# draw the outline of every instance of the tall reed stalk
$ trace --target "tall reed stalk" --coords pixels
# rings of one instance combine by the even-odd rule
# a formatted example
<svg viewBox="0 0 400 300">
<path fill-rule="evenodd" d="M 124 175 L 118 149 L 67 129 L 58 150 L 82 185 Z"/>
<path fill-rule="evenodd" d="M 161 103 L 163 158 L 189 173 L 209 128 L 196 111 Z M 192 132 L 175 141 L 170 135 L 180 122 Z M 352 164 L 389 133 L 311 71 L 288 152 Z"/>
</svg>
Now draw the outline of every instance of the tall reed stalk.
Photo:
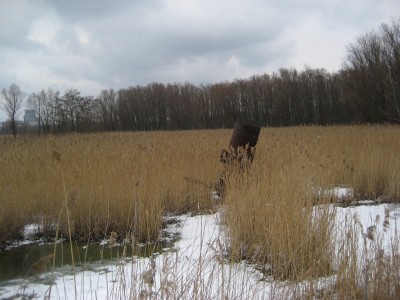
<svg viewBox="0 0 400 300">
<path fill-rule="evenodd" d="M 112 133 L 108 134 L 78 135 L 36 137 L 24 137 L 14 140 L 3 137 L 0 141 L 1 145 L 0 202 L 2 208 L 0 222 L 0 240 L 6 240 L 19 234 L 26 223 L 41 223 L 41 233 L 46 234 L 53 234 L 60 209 L 64 211 L 61 218 L 61 230 L 65 236 L 72 235 L 72 239 L 98 239 L 106 236 L 113 230 L 123 237 L 130 232 L 134 234 L 138 240 L 152 240 L 157 238 L 162 225 L 162 217 L 165 212 L 179 212 L 205 210 L 211 207 L 210 188 L 218 177 L 220 167 L 218 163 L 219 150 L 223 147 L 220 140 L 224 133 L 219 131 L 195 132 Z M 205 184 L 194 184 L 184 179 L 190 176 Z M 64 205 L 66 197 L 69 206 Z"/>
<path fill-rule="evenodd" d="M 336 186 L 352 187 L 357 198 L 383 199 L 387 200 L 399 200 L 398 175 L 400 168 L 400 157 L 395 154 L 398 148 L 400 139 L 400 128 L 393 126 L 349 126 L 347 127 L 307 127 L 262 129 L 257 147 L 254 161 L 248 172 L 233 172 L 228 176 L 225 199 L 226 209 L 224 220 L 229 229 L 229 239 L 231 258 L 235 260 L 243 258 L 254 261 L 261 266 L 264 272 L 277 278 L 299 280 L 327 275 L 333 273 L 334 244 L 336 240 L 334 226 L 335 212 L 332 206 L 322 205 L 312 208 L 317 204 L 326 204 L 337 200 L 333 194 L 324 192 Z"/>
</svg>

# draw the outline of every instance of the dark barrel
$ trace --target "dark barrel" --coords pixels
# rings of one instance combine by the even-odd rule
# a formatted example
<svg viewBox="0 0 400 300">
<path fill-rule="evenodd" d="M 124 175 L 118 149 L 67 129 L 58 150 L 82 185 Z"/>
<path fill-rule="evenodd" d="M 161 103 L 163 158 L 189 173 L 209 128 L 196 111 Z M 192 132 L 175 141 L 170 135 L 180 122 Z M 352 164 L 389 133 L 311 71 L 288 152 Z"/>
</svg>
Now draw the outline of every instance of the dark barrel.
<svg viewBox="0 0 400 300">
<path fill-rule="evenodd" d="M 220 156 L 220 160 L 226 167 L 218 182 L 215 186 L 217 195 L 222 198 L 224 193 L 225 187 L 225 177 L 229 175 L 230 170 L 229 166 L 233 165 L 240 166 L 239 170 L 243 170 L 250 166 L 253 161 L 254 151 L 253 151 L 257 143 L 260 131 L 260 127 L 242 123 L 236 120 L 234 127 L 232 135 L 229 146 L 229 151 L 223 149 Z M 237 150 L 240 147 L 245 148 L 244 153 L 242 149 L 239 154 Z M 237 161 L 239 165 L 235 164 Z M 248 148 L 245 147 L 248 145 Z"/>
<path fill-rule="evenodd" d="M 251 125 L 247 124 L 243 124 L 238 121 L 236 121 L 234 127 L 233 133 L 230 142 L 229 146 L 233 148 L 235 151 L 239 147 L 246 147 L 247 144 L 249 144 L 249 147 L 255 147 L 257 143 L 260 131 L 260 127 L 258 127 Z"/>
</svg>

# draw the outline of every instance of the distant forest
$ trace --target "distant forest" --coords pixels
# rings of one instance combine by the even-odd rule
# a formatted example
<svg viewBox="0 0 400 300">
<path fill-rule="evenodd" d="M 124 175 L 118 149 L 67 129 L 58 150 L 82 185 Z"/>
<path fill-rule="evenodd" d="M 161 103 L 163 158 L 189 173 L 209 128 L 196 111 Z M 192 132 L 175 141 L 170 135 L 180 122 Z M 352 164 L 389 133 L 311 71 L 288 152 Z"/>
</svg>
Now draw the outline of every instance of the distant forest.
<svg viewBox="0 0 400 300">
<path fill-rule="evenodd" d="M 97 98 L 90 96 L 81 96 L 80 91 L 73 89 L 66 91 L 64 95 L 50 89 L 31 94 L 28 98 L 28 107 L 35 110 L 40 119 L 40 131 L 44 133 L 145 130 L 172 130 L 195 129 L 230 128 L 236 119 L 260 126 L 275 126 L 318 125 L 376 123 L 400 123 L 400 18 L 389 24 L 382 24 L 378 30 L 367 33 L 348 46 L 346 59 L 340 72 L 330 73 L 323 69 L 307 69 L 300 71 L 293 69 L 281 69 L 271 74 L 256 75 L 246 79 L 239 79 L 228 82 L 196 85 L 189 83 L 174 83 L 170 84 L 152 83 L 145 86 L 134 86 L 118 90 L 103 90 Z"/>
</svg>

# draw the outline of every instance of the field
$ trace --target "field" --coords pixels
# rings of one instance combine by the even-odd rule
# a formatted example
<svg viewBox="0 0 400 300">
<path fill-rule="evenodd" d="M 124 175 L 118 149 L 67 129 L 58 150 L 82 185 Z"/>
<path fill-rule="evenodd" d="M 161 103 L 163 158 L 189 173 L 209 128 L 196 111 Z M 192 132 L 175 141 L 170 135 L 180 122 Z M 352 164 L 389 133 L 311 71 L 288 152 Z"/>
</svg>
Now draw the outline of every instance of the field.
<svg viewBox="0 0 400 300">
<path fill-rule="evenodd" d="M 165 224 L 164 215 L 190 213 L 198 214 L 220 212 L 220 223 L 226 228 L 221 247 L 225 249 L 223 259 L 229 262 L 246 261 L 257 266 L 263 274 L 276 280 L 296 282 L 336 275 L 335 293 L 339 296 L 362 297 L 366 285 L 361 286 L 357 277 L 360 271 L 353 258 L 359 254 L 354 245 L 358 242 L 354 223 L 349 222 L 339 233 L 335 224 L 337 195 L 331 192 L 335 187 L 347 188 L 351 193 L 341 200 L 345 206 L 349 201 L 371 199 L 380 202 L 397 202 L 400 197 L 400 128 L 395 126 L 347 126 L 337 127 L 262 128 L 253 163 L 246 171 L 230 170 L 225 177 L 225 192 L 223 203 L 217 205 L 210 195 L 225 167 L 218 161 L 221 149 L 228 147 L 231 130 L 164 132 L 107 133 L 99 134 L 11 138 L 3 136 L 0 140 L 0 206 L 0 241 L 5 248 L 11 240 L 20 238 L 26 224 L 38 223 L 40 234 L 52 239 L 62 236 L 71 241 L 97 241 L 115 236 L 116 240 L 128 239 L 132 242 L 147 242 L 156 240 Z M 383 284 L 368 287 L 373 295 L 385 295 L 389 298 L 400 291 L 398 276 L 399 265 L 397 248 L 393 245 L 391 258 L 379 254 L 381 247 L 374 247 L 374 264 L 367 265 L 373 277 L 369 280 Z M 365 231 L 365 242 L 377 239 L 374 234 Z M 388 221 L 384 216 L 379 222 L 384 226 Z M 338 243 L 341 247 L 338 256 Z"/>
<path fill-rule="evenodd" d="M 3 208 L 0 225 L 0 240 L 4 241 L 17 236 L 24 225 L 33 221 L 41 223 L 43 234 L 54 234 L 54 224 L 60 224 L 60 230 L 73 239 L 100 239 L 114 231 L 124 236 L 135 235 L 136 239 L 142 241 L 152 240 L 156 238 L 161 227 L 162 216 L 168 211 L 176 213 L 209 208 L 211 201 L 206 187 L 213 184 L 217 178 L 221 167 L 218 162 L 220 150 L 229 138 L 229 132 L 214 131 L 196 132 L 127 133 L 36 137 L 16 139 L 8 138 L 1 139 L 1 155 L 0 200 Z M 184 178 L 193 176 L 195 179 L 203 181 L 205 185 L 194 184 Z"/>
</svg>

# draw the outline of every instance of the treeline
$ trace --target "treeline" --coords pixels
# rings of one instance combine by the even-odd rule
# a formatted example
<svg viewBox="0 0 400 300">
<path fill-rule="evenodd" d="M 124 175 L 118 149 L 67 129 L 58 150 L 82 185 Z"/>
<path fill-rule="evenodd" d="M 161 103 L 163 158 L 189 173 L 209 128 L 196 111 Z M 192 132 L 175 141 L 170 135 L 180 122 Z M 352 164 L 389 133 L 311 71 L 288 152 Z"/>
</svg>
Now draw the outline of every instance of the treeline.
<svg viewBox="0 0 400 300">
<path fill-rule="evenodd" d="M 293 69 L 282 69 L 272 74 L 257 75 L 250 78 L 205 85 L 196 85 L 189 83 L 164 84 L 152 83 L 145 86 L 135 86 L 115 91 L 111 89 L 102 91 L 98 97 L 84 96 L 76 89 L 67 90 L 64 95 L 50 89 L 31 94 L 28 100 L 28 107 L 35 110 L 40 119 L 40 130 L 44 133 L 131 130 L 167 130 L 220 128 L 231 127 L 236 119 L 260 126 L 290 126 L 304 124 L 328 125 L 333 124 L 368 123 L 398 123 L 400 119 L 400 19 L 388 24 L 382 24 L 378 31 L 372 31 L 364 35 L 348 47 L 346 60 L 340 72 L 330 73 L 322 69 L 307 69 L 300 71 Z"/>
<path fill-rule="evenodd" d="M 143 87 L 133 87 L 119 91 L 116 109 L 119 113 L 118 126 L 124 130 L 215 128 L 231 127 L 237 118 L 260 126 L 283 126 L 303 124 L 329 124 L 345 122 L 351 122 L 351 115 L 345 102 L 340 93 L 341 85 L 339 76 L 330 74 L 323 70 L 307 70 L 300 72 L 294 70 L 282 69 L 272 75 L 254 76 L 248 79 L 209 85 L 196 86 L 190 83 L 165 85 L 156 83 Z"/>
</svg>

